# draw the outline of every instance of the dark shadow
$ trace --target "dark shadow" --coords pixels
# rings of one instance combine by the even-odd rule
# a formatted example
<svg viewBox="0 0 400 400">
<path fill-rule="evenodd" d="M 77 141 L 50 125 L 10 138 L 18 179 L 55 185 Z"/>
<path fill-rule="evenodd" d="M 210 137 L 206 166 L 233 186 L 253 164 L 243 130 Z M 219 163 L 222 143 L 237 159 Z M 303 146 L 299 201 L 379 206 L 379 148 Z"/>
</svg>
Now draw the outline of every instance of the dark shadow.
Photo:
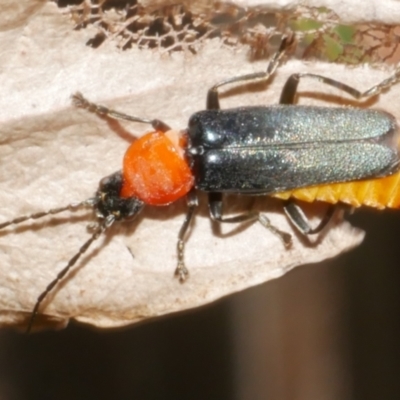
<svg viewBox="0 0 400 400">
<path fill-rule="evenodd" d="M 158 319 L 152 322 L 117 330 L 95 330 L 83 325 L 73 324 L 63 331 L 55 332 L 45 332 L 28 336 L 5 330 L 0 333 L 3 349 L 0 356 L 0 372 L 2 384 L 0 389 L 2 398 L 19 400 L 74 399 L 120 400 L 129 399 L 151 400 L 164 399 L 234 399 L 233 367 L 231 350 L 230 328 L 226 302 L 220 302 L 213 305 L 192 311 Z"/>
</svg>

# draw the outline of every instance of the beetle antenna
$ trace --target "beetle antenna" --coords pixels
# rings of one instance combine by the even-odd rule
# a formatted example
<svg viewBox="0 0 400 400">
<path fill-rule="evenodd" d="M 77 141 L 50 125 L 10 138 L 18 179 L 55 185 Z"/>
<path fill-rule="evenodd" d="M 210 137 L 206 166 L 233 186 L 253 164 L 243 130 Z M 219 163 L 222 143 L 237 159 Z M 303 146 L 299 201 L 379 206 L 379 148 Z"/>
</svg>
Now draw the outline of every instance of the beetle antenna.
<svg viewBox="0 0 400 400">
<path fill-rule="evenodd" d="M 31 214 L 18 217 L 0 224 L 0 230 L 5 228 L 11 225 L 15 225 L 19 224 L 28 220 L 34 220 L 39 219 L 48 215 L 54 215 L 65 211 L 69 211 L 74 212 L 84 207 L 93 207 L 93 199 L 89 199 L 78 203 L 72 203 L 66 206 L 52 209 Z"/>
<path fill-rule="evenodd" d="M 48 285 L 45 290 L 41 293 L 37 299 L 34 307 L 32 311 L 26 332 L 28 334 L 30 333 L 34 322 L 39 310 L 40 306 L 43 301 L 58 283 L 67 275 L 70 270 L 76 263 L 80 258 L 88 249 L 91 245 L 106 229 L 112 225 L 115 220 L 115 217 L 111 215 L 96 226 L 94 231 L 90 238 L 82 245 L 75 255 L 71 258 L 67 264 Z"/>
</svg>

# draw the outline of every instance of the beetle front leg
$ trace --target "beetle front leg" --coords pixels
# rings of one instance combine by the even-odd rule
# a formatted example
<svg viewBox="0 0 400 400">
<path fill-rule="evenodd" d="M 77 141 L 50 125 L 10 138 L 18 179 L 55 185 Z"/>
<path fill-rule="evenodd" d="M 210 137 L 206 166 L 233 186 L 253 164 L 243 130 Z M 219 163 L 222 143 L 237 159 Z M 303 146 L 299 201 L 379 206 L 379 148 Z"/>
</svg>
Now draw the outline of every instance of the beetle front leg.
<svg viewBox="0 0 400 400">
<path fill-rule="evenodd" d="M 322 231 L 328 224 L 332 218 L 336 209 L 335 205 L 330 205 L 324 216 L 316 227 L 314 228 L 311 227 L 309 221 L 302 210 L 301 207 L 291 200 L 287 200 L 284 205 L 284 210 L 287 216 L 292 223 L 297 229 L 300 232 L 304 235 L 316 234 Z"/>
<path fill-rule="evenodd" d="M 193 189 L 187 196 L 187 200 L 188 210 L 185 219 L 181 228 L 178 235 L 177 250 L 178 260 L 177 267 L 174 274 L 179 280 L 182 283 L 188 278 L 189 272 L 185 265 L 184 261 L 185 239 L 186 234 L 195 213 L 195 211 L 198 205 L 198 199 L 195 191 Z"/>
<path fill-rule="evenodd" d="M 258 221 L 263 226 L 274 234 L 280 238 L 286 248 L 291 247 L 292 243 L 292 238 L 290 234 L 286 232 L 280 230 L 273 225 L 272 225 L 270 221 L 265 214 L 252 210 L 235 216 L 229 217 L 224 217 L 222 210 L 223 204 L 222 197 L 222 193 L 209 193 L 209 210 L 211 218 L 215 221 L 222 223 L 236 223 Z"/>
</svg>

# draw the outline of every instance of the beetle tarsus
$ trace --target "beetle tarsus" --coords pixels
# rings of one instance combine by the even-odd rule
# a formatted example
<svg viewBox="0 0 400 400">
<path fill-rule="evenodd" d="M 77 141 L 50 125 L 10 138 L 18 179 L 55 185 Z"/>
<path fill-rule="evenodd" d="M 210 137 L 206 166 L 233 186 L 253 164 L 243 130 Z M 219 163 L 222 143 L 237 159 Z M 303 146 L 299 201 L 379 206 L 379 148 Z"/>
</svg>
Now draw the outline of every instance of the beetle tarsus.
<svg viewBox="0 0 400 400">
<path fill-rule="evenodd" d="M 280 230 L 273 225 L 271 223 L 269 219 L 263 214 L 259 214 L 258 216 L 258 220 L 261 224 L 261 225 L 280 238 L 283 243 L 283 244 L 286 249 L 291 247 L 292 245 L 292 236 L 288 233 Z"/>
<path fill-rule="evenodd" d="M 286 249 L 287 249 L 291 248 L 293 243 L 292 240 L 292 235 L 288 233 L 283 231 L 277 230 L 277 234 L 281 239 L 285 248 Z"/>
<path fill-rule="evenodd" d="M 184 240 L 180 238 L 178 241 L 177 245 L 178 261 L 177 267 L 174 274 L 179 280 L 180 283 L 184 283 L 187 279 L 189 276 L 189 272 L 184 263 L 184 250 L 185 244 Z"/>
<path fill-rule="evenodd" d="M 184 266 L 183 262 L 179 262 L 174 274 L 178 279 L 180 283 L 184 283 L 187 279 L 189 276 L 189 272 L 185 265 Z"/>
</svg>

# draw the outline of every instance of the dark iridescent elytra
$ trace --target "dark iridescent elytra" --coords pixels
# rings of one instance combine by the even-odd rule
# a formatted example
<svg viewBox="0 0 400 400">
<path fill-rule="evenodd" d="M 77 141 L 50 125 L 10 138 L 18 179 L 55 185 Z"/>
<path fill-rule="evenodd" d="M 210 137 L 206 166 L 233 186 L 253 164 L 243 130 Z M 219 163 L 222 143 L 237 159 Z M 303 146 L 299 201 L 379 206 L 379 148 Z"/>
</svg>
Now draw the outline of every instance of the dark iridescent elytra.
<svg viewBox="0 0 400 400">
<path fill-rule="evenodd" d="M 196 188 L 209 192 L 238 192 L 246 194 L 262 194 L 275 193 L 297 188 L 329 183 L 353 181 L 390 175 L 399 169 L 399 129 L 394 117 L 385 112 L 377 110 L 350 108 L 336 108 L 290 105 L 279 105 L 266 107 L 246 107 L 224 110 L 208 110 L 197 112 L 190 118 L 188 131 L 189 143 L 187 152 L 196 181 Z"/>
</svg>

